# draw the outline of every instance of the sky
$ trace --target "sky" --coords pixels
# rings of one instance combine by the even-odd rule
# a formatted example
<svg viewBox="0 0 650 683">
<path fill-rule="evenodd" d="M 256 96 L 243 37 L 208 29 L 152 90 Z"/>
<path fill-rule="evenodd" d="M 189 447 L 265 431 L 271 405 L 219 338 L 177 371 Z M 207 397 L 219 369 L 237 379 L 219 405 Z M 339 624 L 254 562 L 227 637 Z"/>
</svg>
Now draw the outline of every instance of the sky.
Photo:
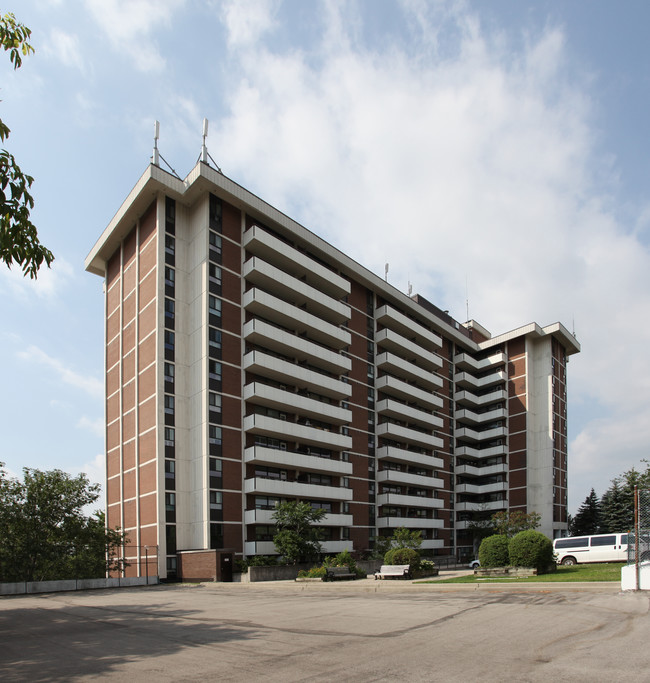
<svg viewBox="0 0 650 683">
<path fill-rule="evenodd" d="M 203 117 L 209 118 L 208 151 L 224 173 L 381 276 L 389 261 L 389 282 L 405 293 L 409 286 L 461 321 L 472 317 L 496 335 L 534 321 L 543 326 L 559 321 L 577 336 L 583 351 L 570 359 L 568 370 L 569 462 L 569 510 L 574 513 L 592 488 L 601 496 L 613 478 L 650 457 L 650 132 L 650 44 L 647 40 L 650 6 L 646 1 L 477 0 L 439 2 L 434 0 L 23 0 L 2 7 L 31 29 L 34 52 L 13 72 L 6 53 L 0 63 L 0 118 L 12 129 L 6 147 L 34 180 L 32 218 L 44 243 L 57 260 L 34 281 L 0 265 L 0 460 L 16 476 L 26 467 L 82 472 L 103 483 L 103 279 L 84 272 L 84 259 L 152 158 L 154 120 L 160 120 L 159 152 L 182 178 L 199 160 Z"/>
</svg>

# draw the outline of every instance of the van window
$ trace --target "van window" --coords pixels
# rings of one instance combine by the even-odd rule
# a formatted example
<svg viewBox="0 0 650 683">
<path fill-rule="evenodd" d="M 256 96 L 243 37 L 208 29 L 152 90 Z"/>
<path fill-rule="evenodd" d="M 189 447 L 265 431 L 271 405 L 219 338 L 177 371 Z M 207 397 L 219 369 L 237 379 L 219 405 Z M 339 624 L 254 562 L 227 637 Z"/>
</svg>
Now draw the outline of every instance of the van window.
<svg viewBox="0 0 650 683">
<path fill-rule="evenodd" d="M 610 535 L 608 536 L 592 537 L 591 542 L 591 546 L 612 546 L 616 544 L 616 535 Z"/>
<path fill-rule="evenodd" d="M 588 547 L 589 543 L 589 537 L 577 537 L 575 538 L 571 538 L 559 539 L 555 541 L 555 548 L 571 548 Z"/>
<path fill-rule="evenodd" d="M 622 534 L 621 537 L 621 544 L 628 544 L 628 534 Z"/>
</svg>

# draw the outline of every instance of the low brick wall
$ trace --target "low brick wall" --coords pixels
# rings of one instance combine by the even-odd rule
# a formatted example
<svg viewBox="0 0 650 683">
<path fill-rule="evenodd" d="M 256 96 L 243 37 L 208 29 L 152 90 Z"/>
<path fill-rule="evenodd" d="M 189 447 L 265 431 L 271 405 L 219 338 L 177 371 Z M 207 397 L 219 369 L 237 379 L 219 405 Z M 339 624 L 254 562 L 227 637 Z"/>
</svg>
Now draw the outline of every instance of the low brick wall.
<svg viewBox="0 0 650 683">
<path fill-rule="evenodd" d="M 69 580 L 34 582 L 0 583 L 0 595 L 18 595 L 70 591 L 100 589 L 148 585 L 155 585 L 159 583 L 158 576 L 134 577 L 76 580 Z"/>
</svg>

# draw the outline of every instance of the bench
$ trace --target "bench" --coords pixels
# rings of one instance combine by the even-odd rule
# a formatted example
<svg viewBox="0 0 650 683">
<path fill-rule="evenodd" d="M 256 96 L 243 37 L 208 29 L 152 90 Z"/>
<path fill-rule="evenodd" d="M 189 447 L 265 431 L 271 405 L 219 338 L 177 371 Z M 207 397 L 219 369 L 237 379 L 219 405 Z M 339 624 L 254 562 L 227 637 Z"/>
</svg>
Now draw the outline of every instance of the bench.
<svg viewBox="0 0 650 683">
<path fill-rule="evenodd" d="M 379 571 L 374 573 L 375 580 L 389 578 L 404 578 L 411 579 L 410 569 L 410 565 L 382 565 Z"/>
<path fill-rule="evenodd" d="M 356 579 L 358 574 L 350 572 L 350 567 L 344 566 L 342 567 L 330 567 L 326 568 L 326 574 L 322 580 L 325 581 L 331 581 L 339 579 Z"/>
</svg>

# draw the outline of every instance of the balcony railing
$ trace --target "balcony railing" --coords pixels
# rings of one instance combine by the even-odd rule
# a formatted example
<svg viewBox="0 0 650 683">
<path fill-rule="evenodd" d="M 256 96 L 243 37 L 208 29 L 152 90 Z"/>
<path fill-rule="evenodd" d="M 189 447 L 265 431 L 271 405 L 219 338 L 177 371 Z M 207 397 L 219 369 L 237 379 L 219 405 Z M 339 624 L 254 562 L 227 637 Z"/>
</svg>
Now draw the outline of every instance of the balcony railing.
<svg viewBox="0 0 650 683">
<path fill-rule="evenodd" d="M 352 463 L 336 459 L 322 457 L 261 446 L 253 446 L 245 449 L 244 454 L 244 459 L 246 463 L 258 464 L 276 467 L 339 476 L 349 476 L 353 473 Z"/>
</svg>

